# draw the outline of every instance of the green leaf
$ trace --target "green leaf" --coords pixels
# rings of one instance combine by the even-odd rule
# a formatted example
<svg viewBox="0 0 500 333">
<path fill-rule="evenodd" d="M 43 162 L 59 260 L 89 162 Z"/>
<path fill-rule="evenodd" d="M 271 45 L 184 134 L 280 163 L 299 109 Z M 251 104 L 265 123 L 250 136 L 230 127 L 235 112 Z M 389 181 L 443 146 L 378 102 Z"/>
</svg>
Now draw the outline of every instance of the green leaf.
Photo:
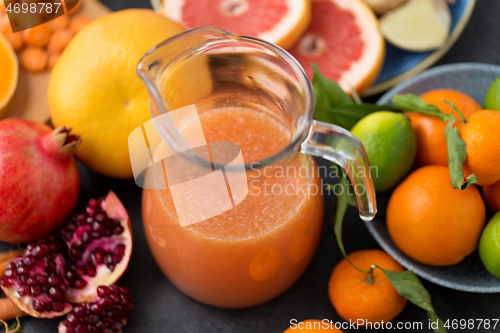
<svg viewBox="0 0 500 333">
<path fill-rule="evenodd" d="M 431 321 L 433 323 L 437 321 L 438 323 L 438 327 L 435 329 L 433 330 L 437 333 L 446 333 L 447 331 L 445 327 L 444 328 L 444 323 L 437 315 L 434 311 L 428 311 L 428 316 Z"/>
<path fill-rule="evenodd" d="M 312 62 L 313 73 L 314 71 L 313 82 L 313 90 L 314 88 L 316 103 L 318 99 L 317 93 L 321 93 L 319 97 L 322 99 L 326 100 L 326 105 L 354 105 L 354 103 L 350 96 L 335 82 L 327 78 L 321 74 L 317 65 Z"/>
<path fill-rule="evenodd" d="M 396 94 L 392 99 L 392 103 L 402 110 L 409 111 L 413 111 L 437 117 L 444 121 L 450 120 L 450 116 L 440 111 L 440 109 L 434 105 L 427 104 L 423 99 L 416 95 L 407 93 L 409 94 Z"/>
<path fill-rule="evenodd" d="M 421 283 L 417 276 L 413 272 L 408 270 L 401 272 L 396 272 L 385 270 L 379 266 L 375 266 L 382 270 L 391 283 L 401 296 L 407 299 L 414 304 L 425 310 L 427 310 L 429 318 L 433 321 L 438 320 L 439 324 L 435 332 L 440 333 L 445 333 L 444 323 L 442 321 L 437 315 L 432 305 L 431 297 L 429 293 Z"/>
<path fill-rule="evenodd" d="M 347 191 L 343 190 L 340 195 L 337 195 L 336 200 L 337 200 L 334 224 L 334 231 L 340 251 L 345 258 L 348 259 L 345 250 L 342 239 L 342 231 L 343 221 L 348 205 L 348 198 Z M 345 190 L 348 183 L 347 180 L 347 175 L 342 171 L 342 175 L 339 180 L 339 185 Z"/>
<path fill-rule="evenodd" d="M 478 178 L 473 174 L 468 176 L 466 181 L 464 182 L 463 164 L 467 157 L 466 143 L 460 136 L 458 130 L 453 126 L 454 122 L 453 117 L 448 123 L 445 130 L 448 154 L 448 162 L 451 181 L 454 189 L 458 189 L 465 190 L 473 184 L 478 182 Z"/>
<path fill-rule="evenodd" d="M 404 297 L 416 305 L 428 311 L 434 311 L 431 303 L 431 299 L 430 295 L 418 278 L 412 271 L 406 270 L 402 272 L 397 272 L 389 271 L 379 267 L 384 273 L 400 295 Z"/>
</svg>

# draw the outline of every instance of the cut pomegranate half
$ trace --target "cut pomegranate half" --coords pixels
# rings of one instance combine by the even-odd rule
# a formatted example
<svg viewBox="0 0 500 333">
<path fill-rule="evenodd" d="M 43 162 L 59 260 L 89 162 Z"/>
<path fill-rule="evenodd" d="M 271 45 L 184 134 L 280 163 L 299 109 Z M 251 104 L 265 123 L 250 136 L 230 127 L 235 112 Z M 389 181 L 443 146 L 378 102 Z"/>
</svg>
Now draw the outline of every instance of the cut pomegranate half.
<svg viewBox="0 0 500 333">
<path fill-rule="evenodd" d="M 89 332 L 114 333 L 121 333 L 127 322 L 127 319 L 133 309 L 132 299 L 127 288 L 116 286 L 106 287 L 102 286 L 97 289 L 97 295 L 90 303 L 80 304 L 75 307 L 73 312 L 67 315 L 66 319 L 61 322 L 58 327 L 58 333 Z"/>
<path fill-rule="evenodd" d="M 67 246 L 54 236 L 48 236 L 28 245 L 25 254 L 17 258 L 6 266 L 6 270 L 4 276 L 0 282 L 1 287 L 7 297 L 9 297 L 19 309 L 33 317 L 44 318 L 52 318 L 61 316 L 70 312 L 73 308 L 65 299 L 65 293 L 68 289 L 62 277 L 66 262 L 61 253 Z"/>
<path fill-rule="evenodd" d="M 62 236 L 68 247 L 69 260 L 66 266 L 65 280 L 69 287 L 66 292 L 66 298 L 73 303 L 82 303 L 96 298 L 98 286 L 108 286 L 114 284 L 124 273 L 129 263 L 132 251 L 132 237 L 130 220 L 127 212 L 116 195 L 111 190 L 106 197 L 97 200 L 93 199 L 90 200 L 85 212 L 75 215 L 65 226 L 62 230 Z"/>
</svg>

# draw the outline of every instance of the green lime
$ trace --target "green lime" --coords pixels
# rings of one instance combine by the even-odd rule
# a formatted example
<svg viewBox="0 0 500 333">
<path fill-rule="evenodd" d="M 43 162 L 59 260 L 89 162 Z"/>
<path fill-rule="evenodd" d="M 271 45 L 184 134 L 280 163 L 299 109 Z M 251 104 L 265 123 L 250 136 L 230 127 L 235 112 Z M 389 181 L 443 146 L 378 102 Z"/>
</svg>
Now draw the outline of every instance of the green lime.
<svg viewBox="0 0 500 333">
<path fill-rule="evenodd" d="M 491 219 L 485 228 L 481 236 L 479 247 L 479 253 L 481 260 L 488 271 L 495 276 L 500 277 L 500 211 Z"/>
<path fill-rule="evenodd" d="M 492 84 L 489 89 L 486 96 L 484 106 L 485 109 L 490 110 L 495 110 L 500 111 L 500 77 L 498 77 Z"/>
<path fill-rule="evenodd" d="M 376 191 L 380 193 L 387 191 L 393 188 L 407 175 L 411 168 L 416 155 L 416 149 L 417 147 L 416 138 L 411 126 L 410 120 L 406 115 L 399 113 L 384 111 L 380 111 L 371 114 L 363 118 L 355 125 L 351 131 L 363 144 L 367 153 L 371 168 Z"/>
</svg>

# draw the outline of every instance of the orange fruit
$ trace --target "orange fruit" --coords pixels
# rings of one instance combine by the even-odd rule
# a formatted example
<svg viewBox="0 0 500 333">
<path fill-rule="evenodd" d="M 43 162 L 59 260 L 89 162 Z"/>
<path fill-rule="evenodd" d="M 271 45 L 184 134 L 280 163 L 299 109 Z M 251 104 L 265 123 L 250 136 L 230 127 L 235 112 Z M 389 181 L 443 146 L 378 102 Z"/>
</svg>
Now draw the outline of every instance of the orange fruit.
<svg viewBox="0 0 500 333">
<path fill-rule="evenodd" d="M 325 321 L 317 320 L 306 320 L 301 322 L 295 323 L 291 323 L 291 326 L 282 333 L 304 332 L 315 333 L 319 333 L 327 331 L 344 332 L 341 330 L 335 328 L 334 324 Z"/>
<path fill-rule="evenodd" d="M 358 271 L 344 258 L 334 269 L 328 284 L 328 291 L 331 302 L 338 314 L 346 321 L 356 321 L 360 319 L 364 320 L 364 324 L 360 326 L 366 326 L 368 322 L 373 323 L 377 323 L 390 321 L 398 315 L 402 311 L 406 304 L 407 300 L 399 294 L 386 277 L 382 270 L 375 268 L 373 272 L 373 281 L 368 281 L 369 275 Z M 348 256 L 355 266 L 363 270 L 369 271 L 371 266 L 375 264 L 389 271 L 400 272 L 404 270 L 402 266 L 393 259 L 386 253 L 380 250 L 363 250 L 352 253 Z"/>
<path fill-rule="evenodd" d="M 93 170 L 104 175 L 119 178 L 132 178 L 133 174 L 128 149 L 128 135 L 136 128 L 151 118 L 149 111 L 149 98 L 146 88 L 135 72 L 137 64 L 143 55 L 153 47 L 172 36 L 185 30 L 180 25 L 151 10 L 141 9 L 131 9 L 114 12 L 93 21 L 77 34 L 65 49 L 52 72 L 49 84 L 49 102 L 52 122 L 56 127 L 64 124 L 85 138 L 77 152 L 78 158 Z"/>
<path fill-rule="evenodd" d="M 17 86 L 19 73 L 19 65 L 17 57 L 12 47 L 5 37 L 0 33 L 0 107 L 0 119 L 4 116 L 13 97 Z"/>
<path fill-rule="evenodd" d="M 412 112 L 405 112 L 411 119 L 412 126 L 417 138 L 417 153 L 415 163 L 417 167 L 428 165 L 439 165 L 448 166 L 448 160 L 446 139 L 445 134 L 446 122 L 443 121 L 436 117 Z M 461 92 L 450 89 L 437 89 L 425 93 L 419 96 L 428 103 L 436 106 L 443 112 L 447 114 L 451 114 L 451 107 L 445 101 L 452 103 L 461 111 L 466 119 L 469 119 L 472 114 L 482 109 L 480 105 L 471 97 Z M 457 120 L 461 119 L 459 115 L 455 112 L 455 117 Z"/>
<path fill-rule="evenodd" d="M 489 207 L 492 211 L 494 213 L 496 213 L 500 211 L 500 181 L 499 181 L 491 185 L 488 185 L 483 187 L 483 194 L 486 202 Z"/>
<path fill-rule="evenodd" d="M 88 24 L 93 20 L 89 17 L 85 15 L 79 15 L 71 20 L 70 27 L 70 28 L 75 34 L 79 32 L 81 30 Z"/>
<path fill-rule="evenodd" d="M 291 48 L 290 52 L 301 64 L 311 79 L 313 74 L 311 65 L 311 61 L 317 64 L 323 75 L 332 80 L 336 81 L 345 91 L 350 91 L 352 87 L 359 92 L 373 83 L 381 70 L 385 56 L 385 41 L 379 29 L 379 23 L 372 10 L 361 0 L 312 0 L 312 20 L 308 29 L 295 46 Z"/>
<path fill-rule="evenodd" d="M 60 29 L 62 30 L 55 31 L 52 35 L 49 43 L 47 49 L 50 53 L 62 53 L 62 52 L 66 47 L 72 39 L 74 35 L 73 31 L 69 29 Z"/>
<path fill-rule="evenodd" d="M 426 166 L 415 171 L 406 178 L 394 191 L 389 201 L 386 216 L 388 230 L 393 241 L 406 255 L 424 264 L 438 266 L 452 265 L 458 263 L 477 248 L 479 239 L 485 223 L 486 214 L 485 205 L 477 188 L 473 186 L 464 191 L 453 189 L 451 183 L 448 167 L 443 166 Z"/>
<path fill-rule="evenodd" d="M 44 49 L 36 47 L 32 47 L 30 46 L 25 49 L 22 53 L 20 59 L 23 69 L 27 71 L 32 73 L 36 73 L 44 71 L 47 67 L 48 63 L 48 54 Z"/>
<path fill-rule="evenodd" d="M 491 185 L 500 180 L 500 111 L 482 110 L 474 114 L 470 117 L 469 122 L 463 125 L 459 130 L 460 135 L 467 145 L 467 158 L 464 164 L 464 170 L 465 176 L 474 173 L 479 179 L 477 185 Z"/>
<path fill-rule="evenodd" d="M 4 33 L 4 37 L 8 40 L 13 48 L 16 52 L 21 50 L 24 46 L 24 41 L 23 34 L 22 32 L 18 32 L 16 33 Z"/>
<path fill-rule="evenodd" d="M 52 34 L 48 31 L 44 30 L 45 29 L 40 27 L 37 27 L 26 30 L 24 34 L 24 40 L 27 45 L 35 47 L 45 47 L 49 42 L 51 35 Z"/>
<path fill-rule="evenodd" d="M 294 45 L 307 28 L 311 19 L 310 0 L 221 0 L 217 1 L 209 0 L 163 0 L 163 13 L 169 18 L 183 25 L 188 29 L 201 26 L 213 26 L 223 29 L 232 33 L 258 37 L 287 49 Z"/>
</svg>

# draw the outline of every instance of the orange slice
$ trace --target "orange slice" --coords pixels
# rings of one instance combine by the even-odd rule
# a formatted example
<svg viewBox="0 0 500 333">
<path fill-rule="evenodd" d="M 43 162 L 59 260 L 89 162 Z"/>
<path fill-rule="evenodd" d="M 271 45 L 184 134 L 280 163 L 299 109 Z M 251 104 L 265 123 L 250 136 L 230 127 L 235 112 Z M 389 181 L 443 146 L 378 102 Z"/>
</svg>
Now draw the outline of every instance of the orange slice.
<svg viewBox="0 0 500 333">
<path fill-rule="evenodd" d="M 385 42 L 379 28 L 378 20 L 371 9 L 362 0 L 312 0 L 312 18 L 309 28 L 298 42 L 289 52 L 301 63 L 309 77 L 312 78 L 312 71 L 311 62 L 316 63 L 323 75 L 337 82 L 344 90 L 349 91 L 354 88 L 358 93 L 372 84 L 377 77 L 382 67 L 385 55 Z"/>
<path fill-rule="evenodd" d="M 7 39 L 0 33 L 0 107 L 0 119 L 4 116 L 12 99 L 17 86 L 19 71 L 19 64 L 15 53 Z"/>
<path fill-rule="evenodd" d="M 214 26 L 228 31 L 232 33 L 258 37 L 278 45 L 286 49 L 294 45 L 304 32 L 309 24 L 311 16 L 310 7 L 310 0 L 164 0 L 163 5 L 163 12 L 169 18 L 183 25 L 188 29 L 201 26 Z"/>
</svg>

